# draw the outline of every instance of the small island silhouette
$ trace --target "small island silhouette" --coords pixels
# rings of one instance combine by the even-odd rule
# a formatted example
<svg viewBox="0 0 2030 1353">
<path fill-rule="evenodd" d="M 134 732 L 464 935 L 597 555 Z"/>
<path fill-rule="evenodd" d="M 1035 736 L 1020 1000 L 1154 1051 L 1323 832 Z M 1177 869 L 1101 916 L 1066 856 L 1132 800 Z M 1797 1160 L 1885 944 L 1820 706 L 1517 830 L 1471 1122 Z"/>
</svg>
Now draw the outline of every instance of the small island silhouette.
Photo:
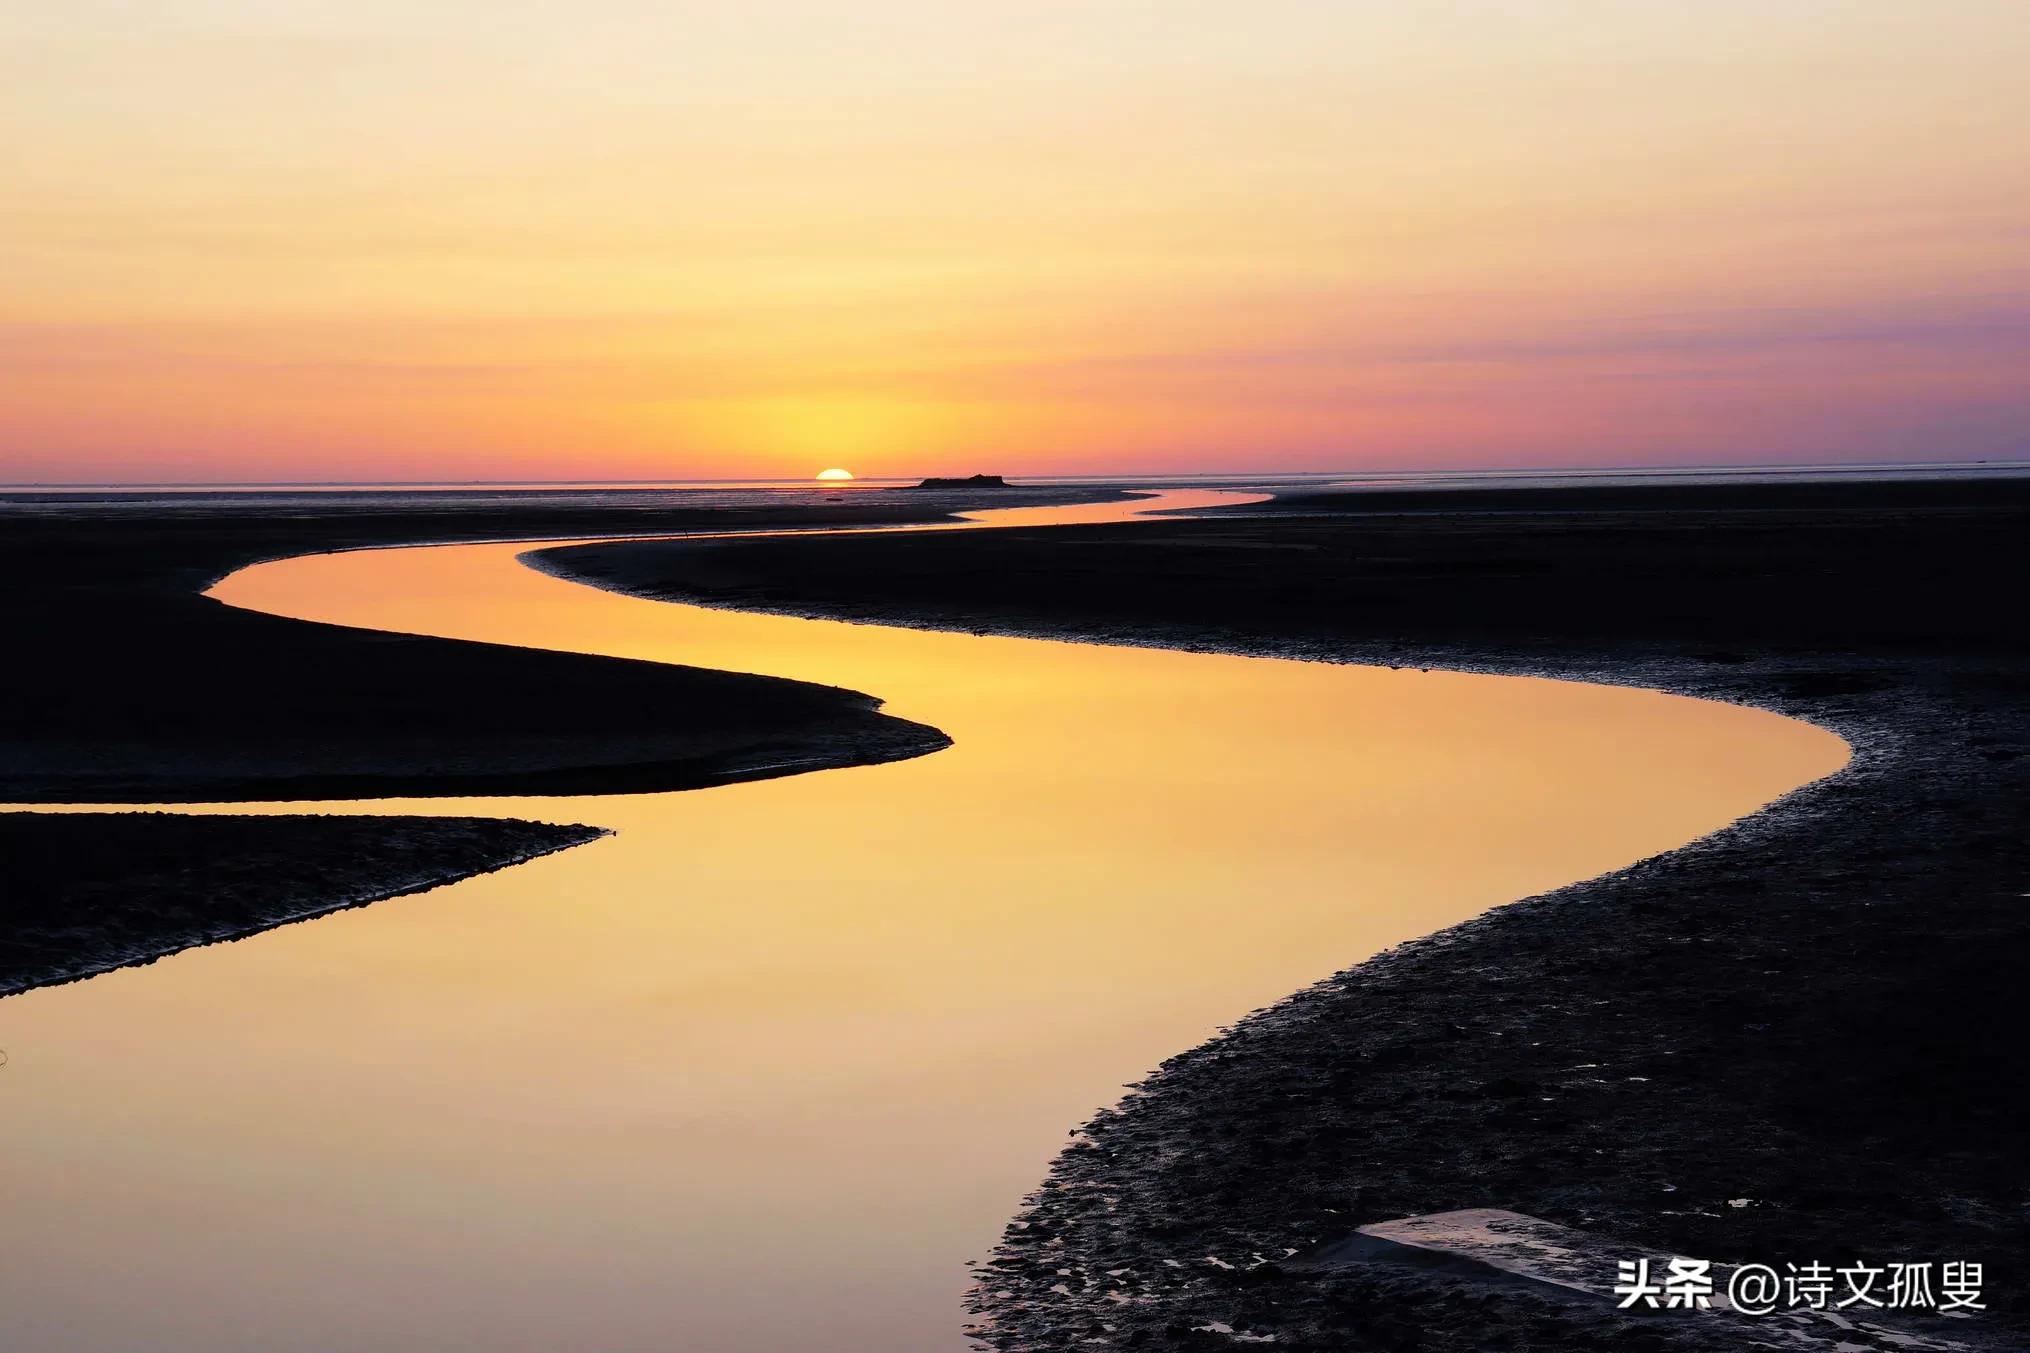
<svg viewBox="0 0 2030 1353">
<path fill-rule="evenodd" d="M 915 488 L 924 489 L 1010 488 L 1008 482 L 1001 475 L 975 474 L 968 477 L 933 477 L 922 480 Z"/>
</svg>

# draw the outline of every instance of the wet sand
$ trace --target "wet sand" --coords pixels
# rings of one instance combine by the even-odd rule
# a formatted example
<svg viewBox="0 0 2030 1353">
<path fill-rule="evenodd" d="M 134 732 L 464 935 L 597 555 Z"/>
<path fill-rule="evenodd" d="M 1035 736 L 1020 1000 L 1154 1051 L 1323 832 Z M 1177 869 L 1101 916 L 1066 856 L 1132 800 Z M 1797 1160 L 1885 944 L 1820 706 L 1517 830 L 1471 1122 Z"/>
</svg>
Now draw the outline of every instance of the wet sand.
<svg viewBox="0 0 2030 1353">
<path fill-rule="evenodd" d="M 1768 491 L 1522 492 L 1457 500 L 1293 497 L 1233 520 L 966 537 L 583 547 L 550 552 L 546 566 L 645 594 L 895 623 L 1624 682 L 1763 706 L 1833 728 L 1858 748 L 1849 769 L 1689 848 L 1503 909 L 1353 968 L 1175 1059 L 1075 1141 L 1004 1241 L 975 1298 L 993 1348 L 1233 1347 L 1216 1325 L 1300 1349 L 1727 1347 L 1734 1336 L 1678 1320 L 1619 1318 L 1593 1304 L 1379 1264 L 1313 1271 L 1255 1259 L 1305 1254 L 1371 1221 L 1461 1207 L 1501 1206 L 1681 1254 L 1782 1263 L 1968 1259 L 1987 1263 L 1989 1316 L 1951 1331 L 1987 1347 L 2020 1347 L 2027 1327 L 2030 1053 L 2019 989 L 2030 962 L 2022 823 L 2030 796 L 2030 682 L 2017 610 L 2030 497 L 2022 484 L 1825 487 Z"/>
<path fill-rule="evenodd" d="M 0 813 L 0 856 L 7 860 L 7 886 L 0 898 L 0 996 L 155 960 L 188 947 L 232 939 L 284 924 L 417 891 L 577 845 L 602 835 L 600 828 L 479 818 L 311 817 L 191 817 L 152 813 L 14 813 Z"/>
</svg>

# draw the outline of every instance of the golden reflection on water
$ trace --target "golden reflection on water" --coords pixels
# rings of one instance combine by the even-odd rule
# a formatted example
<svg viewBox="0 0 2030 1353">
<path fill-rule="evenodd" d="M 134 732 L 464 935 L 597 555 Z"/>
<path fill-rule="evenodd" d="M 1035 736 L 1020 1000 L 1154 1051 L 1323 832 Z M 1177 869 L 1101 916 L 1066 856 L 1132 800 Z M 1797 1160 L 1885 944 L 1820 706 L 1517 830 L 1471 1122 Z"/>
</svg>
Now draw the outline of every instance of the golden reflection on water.
<svg viewBox="0 0 2030 1353">
<path fill-rule="evenodd" d="M 1756 711 L 1628 689 L 898 630 L 668 605 L 594 591 L 521 566 L 522 544 L 390 549 L 285 560 L 244 570 L 214 590 L 233 604 L 323 621 L 799 677 L 862 689 L 955 738 L 952 749 L 913 761 L 667 795 L 321 803 L 313 811 L 510 814 L 612 826 L 614 837 L 494 875 L 0 1003 L 7 1246 L 0 1303 L 12 1350 L 445 1350 L 946 1353 L 959 1347 L 965 1260 L 982 1255 L 1071 1128 L 1156 1064 L 1242 1014 L 1401 940 L 1682 843 L 1844 763 L 1846 747 L 1829 733 Z"/>
</svg>

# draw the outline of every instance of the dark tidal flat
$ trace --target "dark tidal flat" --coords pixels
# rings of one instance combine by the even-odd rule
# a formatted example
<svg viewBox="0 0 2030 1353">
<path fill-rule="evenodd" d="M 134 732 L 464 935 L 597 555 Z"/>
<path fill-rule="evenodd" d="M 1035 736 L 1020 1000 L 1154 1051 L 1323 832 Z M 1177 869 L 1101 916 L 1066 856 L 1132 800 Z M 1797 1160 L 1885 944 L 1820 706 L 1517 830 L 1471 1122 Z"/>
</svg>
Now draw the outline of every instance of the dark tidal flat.
<svg viewBox="0 0 2030 1353">
<path fill-rule="evenodd" d="M 1291 1349 L 1736 1348 L 1743 1332 L 1708 1322 L 1618 1316 L 1591 1301 L 1381 1262 L 1307 1267 L 1303 1256 L 1371 1221 L 1465 1207 L 1511 1208 L 1621 1241 L 1723 1260 L 1786 1264 L 1968 1259 L 1988 1266 L 1985 1317 L 1933 1324 L 1976 1348 L 2018 1348 L 2030 1340 L 2030 1024 L 2021 999 L 2029 962 L 2030 686 L 2022 612 L 2030 485 L 1992 482 L 1293 495 L 1217 519 L 932 537 L 590 546 L 551 552 L 552 567 L 639 594 L 903 624 L 1624 682 L 1767 707 L 1835 729 L 1857 748 L 1850 767 L 1697 844 L 1608 876 L 1514 904 L 1341 973 L 1174 1060 L 1073 1142 L 984 1271 L 976 1300 L 983 1338 L 996 1349 L 1226 1347 L 1253 1330 Z M 1855 1332 L 1846 1347 L 1892 1346 Z"/>
<path fill-rule="evenodd" d="M 682 788 L 744 777 L 782 764 L 833 765 L 919 754 L 943 744 L 936 732 L 878 714 L 872 696 L 814 685 L 669 666 L 349 630 L 239 611 L 199 595 L 215 579 L 258 559 L 389 543 L 936 519 L 936 506 L 768 504 L 692 510 L 669 505 L 669 495 L 468 495 L 442 494 L 239 496 L 224 494 L 88 499 L 24 495 L 0 502 L 0 564 L 11 584 L 0 597 L 0 620 L 22 641 L 0 675 L 0 801 L 132 803 Z"/>
<path fill-rule="evenodd" d="M 422 889 L 592 840 L 602 833 L 593 827 L 467 818 L 189 816 L 149 813 L 13 813 L 0 814 L 0 860 L 5 863 L 6 887 L 0 894 L 0 996 L 159 958 L 187 947 L 234 938 L 285 923 Z"/>
</svg>

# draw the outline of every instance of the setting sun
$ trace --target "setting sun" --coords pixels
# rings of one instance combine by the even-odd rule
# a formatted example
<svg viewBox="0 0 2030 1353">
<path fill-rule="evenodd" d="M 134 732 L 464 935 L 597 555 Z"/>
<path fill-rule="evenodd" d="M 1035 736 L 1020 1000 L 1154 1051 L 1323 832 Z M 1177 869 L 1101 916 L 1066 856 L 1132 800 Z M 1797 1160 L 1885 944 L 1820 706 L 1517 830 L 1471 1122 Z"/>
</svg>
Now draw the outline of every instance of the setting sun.
<svg viewBox="0 0 2030 1353">
<path fill-rule="evenodd" d="M 849 481 L 855 478 L 851 471 L 841 468 L 834 467 L 823 470 L 814 477 L 820 481 Z"/>
</svg>

